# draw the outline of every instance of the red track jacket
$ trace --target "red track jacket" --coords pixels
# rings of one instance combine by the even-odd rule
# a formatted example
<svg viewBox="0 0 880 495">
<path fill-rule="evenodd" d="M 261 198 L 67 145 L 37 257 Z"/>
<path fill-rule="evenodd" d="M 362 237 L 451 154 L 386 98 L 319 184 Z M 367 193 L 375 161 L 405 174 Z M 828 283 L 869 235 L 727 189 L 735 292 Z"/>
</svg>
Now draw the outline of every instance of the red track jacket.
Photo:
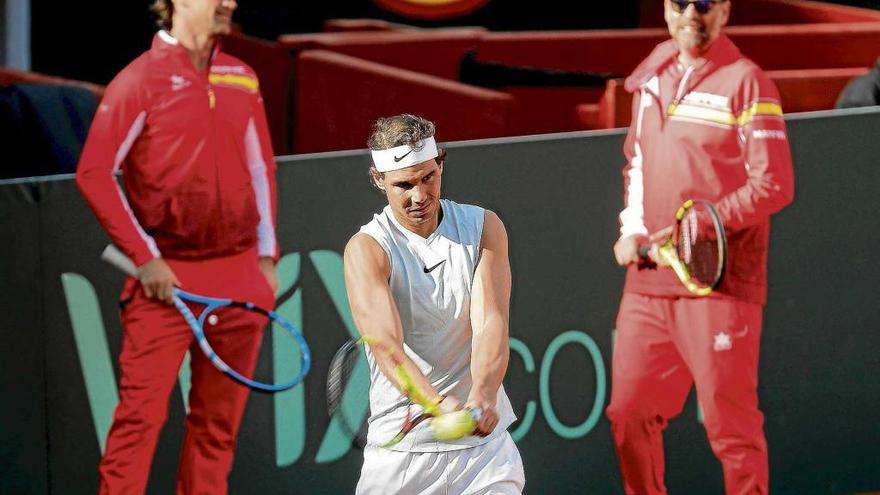
<svg viewBox="0 0 880 495">
<path fill-rule="evenodd" d="M 235 254 L 256 246 L 260 256 L 278 256 L 275 234 L 275 165 L 257 78 L 249 66 L 215 48 L 207 71 L 197 71 L 178 42 L 163 30 L 155 36 L 151 48 L 122 70 L 109 85 L 94 119 L 77 170 L 77 184 L 111 239 L 139 266 L 156 257 L 195 259 Z M 125 196 L 113 176 L 122 167 Z"/>
<path fill-rule="evenodd" d="M 673 223 L 675 210 L 687 199 L 709 200 L 715 204 L 727 231 L 729 254 L 727 269 L 716 293 L 762 304 L 766 301 L 766 268 L 769 234 L 769 217 L 793 200 L 793 176 L 790 152 L 778 92 L 768 77 L 751 61 L 744 57 L 727 37 L 721 33 L 701 62 L 687 70 L 675 69 L 678 50 L 673 40 L 660 44 L 626 81 L 626 89 L 636 92 L 633 103 L 633 119 L 624 146 L 627 164 L 624 169 L 625 207 L 620 216 L 622 236 L 655 232 Z M 664 269 L 648 269 L 633 265 L 628 268 L 625 291 L 661 296 L 689 296 L 672 271 Z"/>
</svg>

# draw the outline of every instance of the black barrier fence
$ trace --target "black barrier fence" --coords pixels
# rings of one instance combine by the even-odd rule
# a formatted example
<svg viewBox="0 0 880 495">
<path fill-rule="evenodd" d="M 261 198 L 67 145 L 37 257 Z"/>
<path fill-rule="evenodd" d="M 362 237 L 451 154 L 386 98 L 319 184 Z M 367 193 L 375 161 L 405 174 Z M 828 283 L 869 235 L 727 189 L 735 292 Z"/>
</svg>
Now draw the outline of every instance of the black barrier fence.
<svg viewBox="0 0 880 495">
<path fill-rule="evenodd" d="M 512 426 L 527 469 L 527 494 L 622 493 L 604 408 L 608 403 L 613 326 L 623 278 L 611 255 L 621 200 L 621 131 L 567 134 L 451 144 L 443 180 L 445 197 L 486 206 L 498 212 L 509 230 L 514 285 L 511 326 L 511 361 L 506 386 L 520 420 Z M 788 118 L 796 169 L 796 202 L 773 220 L 769 291 L 761 354 L 761 402 L 770 449 L 773 494 L 846 494 L 880 489 L 880 352 L 880 323 L 876 284 L 880 271 L 872 253 L 878 242 L 878 171 L 880 112 L 862 110 Z M 0 356 L 3 399 L 0 409 L 0 493 L 94 493 L 97 482 L 96 468 L 116 398 L 120 328 L 116 311 L 121 277 L 97 258 L 107 240 L 69 177 L 0 183 L 0 225 L 4 240 L 0 260 Z M 231 493 L 352 493 L 362 457 L 331 428 L 324 405 L 324 382 L 330 357 L 352 329 L 341 277 L 341 251 L 348 237 L 382 207 L 384 198 L 368 184 L 366 151 L 279 158 L 279 237 L 282 249 L 278 311 L 301 325 L 313 351 L 314 367 L 304 386 L 275 396 L 253 394 L 247 406 L 231 481 Z M 667 482 L 671 493 L 722 493 L 721 468 L 710 452 L 693 397 L 666 434 Z M 182 431 L 188 376 L 182 372 L 179 388 L 171 395 L 168 420 L 153 463 L 149 494 L 172 493 Z"/>
</svg>

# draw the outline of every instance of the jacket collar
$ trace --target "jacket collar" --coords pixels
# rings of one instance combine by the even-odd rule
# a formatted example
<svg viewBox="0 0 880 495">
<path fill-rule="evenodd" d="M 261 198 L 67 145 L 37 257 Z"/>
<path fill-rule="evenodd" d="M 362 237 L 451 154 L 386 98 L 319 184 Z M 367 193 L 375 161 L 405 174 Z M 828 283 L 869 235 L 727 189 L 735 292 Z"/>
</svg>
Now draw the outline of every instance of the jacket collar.
<svg viewBox="0 0 880 495">
<path fill-rule="evenodd" d="M 159 30 L 154 36 L 152 43 L 152 48 L 158 50 L 176 54 L 185 58 L 188 63 L 189 59 L 185 49 L 176 38 L 174 38 L 167 30 Z M 220 37 L 215 38 L 208 66 L 212 65 L 218 54 L 221 50 L 222 41 Z"/>
<path fill-rule="evenodd" d="M 652 78 L 658 75 L 669 63 L 674 63 L 679 51 L 675 41 L 671 39 L 658 45 L 652 52 L 633 72 L 625 81 L 625 89 L 630 92 L 637 91 Z M 693 81 L 697 81 L 712 72 L 741 58 L 741 52 L 725 34 L 721 33 L 704 56 L 696 62 Z"/>
</svg>

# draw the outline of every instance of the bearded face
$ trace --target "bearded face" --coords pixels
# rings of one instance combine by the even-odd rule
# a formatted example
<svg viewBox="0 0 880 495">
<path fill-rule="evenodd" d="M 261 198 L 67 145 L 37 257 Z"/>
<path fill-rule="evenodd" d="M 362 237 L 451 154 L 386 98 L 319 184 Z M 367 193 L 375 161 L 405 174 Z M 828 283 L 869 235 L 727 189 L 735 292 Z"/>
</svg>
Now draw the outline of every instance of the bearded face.
<svg viewBox="0 0 880 495">
<path fill-rule="evenodd" d="M 670 35 L 676 42 L 680 51 L 693 56 L 699 56 L 705 53 L 716 39 L 728 21 L 730 9 L 730 1 L 706 0 L 691 1 L 685 0 L 664 0 L 664 15 Z"/>
</svg>

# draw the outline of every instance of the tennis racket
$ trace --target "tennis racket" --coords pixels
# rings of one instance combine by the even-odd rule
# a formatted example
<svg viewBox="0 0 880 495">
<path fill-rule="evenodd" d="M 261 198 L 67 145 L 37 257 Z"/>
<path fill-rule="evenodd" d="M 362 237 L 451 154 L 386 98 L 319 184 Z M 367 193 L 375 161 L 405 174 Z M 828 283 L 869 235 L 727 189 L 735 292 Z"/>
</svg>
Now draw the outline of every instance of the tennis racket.
<svg viewBox="0 0 880 495">
<path fill-rule="evenodd" d="M 204 296 L 172 288 L 172 302 L 191 329 L 200 348 L 216 368 L 238 382 L 255 390 L 266 392 L 278 392 L 290 389 L 301 383 L 309 371 L 311 363 L 310 349 L 300 331 L 286 319 L 273 311 L 263 309 L 250 302 L 240 302 L 229 299 Z M 236 370 L 226 363 L 213 349 L 205 331 L 205 325 L 215 325 L 223 318 L 229 318 L 234 310 L 258 314 L 265 319 L 268 327 L 280 328 L 293 339 L 298 347 L 300 359 L 298 372 L 274 381 L 262 380 Z M 137 277 L 137 269 L 133 262 L 113 244 L 106 246 L 101 258 L 123 272 L 133 277 Z M 190 305 L 201 308 L 195 314 Z"/>
<path fill-rule="evenodd" d="M 365 393 L 368 387 L 368 379 L 366 359 L 359 344 L 369 343 L 370 339 L 365 338 L 358 341 L 348 341 L 341 346 L 331 361 L 327 383 L 327 403 L 329 415 L 352 440 L 352 445 L 362 449 L 366 443 L 366 425 L 365 421 L 368 407 L 368 400 Z M 385 448 L 391 447 L 399 443 L 418 425 L 432 418 L 437 418 L 431 428 L 435 438 L 442 440 L 456 440 L 474 433 L 482 413 L 478 408 L 442 413 L 437 403 L 431 401 L 426 394 L 417 388 L 402 363 L 397 363 L 395 370 L 397 380 L 410 402 L 407 407 L 407 414 L 399 432 L 393 438 L 380 445 Z M 412 411 L 415 404 L 422 406 L 422 413 L 414 417 Z"/>
<path fill-rule="evenodd" d="M 687 200 L 675 213 L 675 222 L 671 234 L 660 244 L 639 245 L 639 256 L 648 259 L 652 246 L 657 245 L 657 253 L 673 270 L 686 289 L 693 294 L 701 297 L 709 295 L 720 282 L 724 272 L 727 255 L 727 247 L 724 229 L 717 211 L 710 202 L 704 201 Z"/>
<path fill-rule="evenodd" d="M 326 391 L 326 404 L 331 423 L 337 424 L 344 437 L 351 441 L 352 446 L 362 450 L 366 444 L 366 419 L 368 415 L 369 405 L 368 395 L 369 379 L 367 362 L 362 348 L 354 340 L 347 340 L 337 351 L 331 360 L 327 376 Z"/>
</svg>

